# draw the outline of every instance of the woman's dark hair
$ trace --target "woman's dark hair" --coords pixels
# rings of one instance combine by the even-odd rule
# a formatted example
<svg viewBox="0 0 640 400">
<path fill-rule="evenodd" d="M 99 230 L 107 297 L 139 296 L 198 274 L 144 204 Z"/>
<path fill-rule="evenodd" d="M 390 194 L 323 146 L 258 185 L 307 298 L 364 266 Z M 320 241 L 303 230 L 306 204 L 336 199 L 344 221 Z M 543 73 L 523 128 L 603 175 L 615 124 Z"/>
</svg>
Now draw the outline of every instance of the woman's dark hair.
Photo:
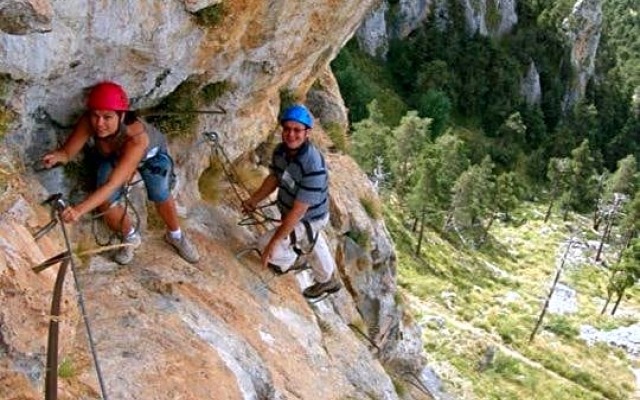
<svg viewBox="0 0 640 400">
<path fill-rule="evenodd" d="M 124 117 L 123 121 L 124 125 L 130 125 L 134 123 L 138 119 L 138 115 L 136 111 L 124 111 Z"/>
</svg>

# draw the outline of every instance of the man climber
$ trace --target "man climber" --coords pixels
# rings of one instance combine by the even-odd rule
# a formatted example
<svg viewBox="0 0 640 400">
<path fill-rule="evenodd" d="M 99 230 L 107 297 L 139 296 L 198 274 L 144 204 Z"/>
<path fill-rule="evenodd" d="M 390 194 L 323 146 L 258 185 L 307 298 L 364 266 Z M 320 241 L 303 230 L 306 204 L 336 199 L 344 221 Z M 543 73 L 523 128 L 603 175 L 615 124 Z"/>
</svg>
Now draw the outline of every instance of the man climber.
<svg viewBox="0 0 640 400">
<path fill-rule="evenodd" d="M 315 283 L 303 291 L 303 295 L 308 298 L 315 298 L 338 291 L 342 285 L 336 274 L 336 264 L 321 230 L 326 226 L 329 220 L 328 203 L 328 173 L 322 153 L 309 141 L 309 132 L 313 126 L 313 120 L 310 113 L 305 106 L 297 104 L 286 108 L 280 118 L 282 141 L 273 152 L 269 175 L 264 180 L 261 185 L 242 205 L 245 212 L 253 212 L 258 204 L 277 189 L 277 205 L 281 214 L 281 224 L 276 228 L 264 234 L 259 241 L 262 265 L 271 269 L 278 273 L 284 273 L 292 267 L 301 252 L 310 250 L 315 262 L 311 262 Z"/>
</svg>

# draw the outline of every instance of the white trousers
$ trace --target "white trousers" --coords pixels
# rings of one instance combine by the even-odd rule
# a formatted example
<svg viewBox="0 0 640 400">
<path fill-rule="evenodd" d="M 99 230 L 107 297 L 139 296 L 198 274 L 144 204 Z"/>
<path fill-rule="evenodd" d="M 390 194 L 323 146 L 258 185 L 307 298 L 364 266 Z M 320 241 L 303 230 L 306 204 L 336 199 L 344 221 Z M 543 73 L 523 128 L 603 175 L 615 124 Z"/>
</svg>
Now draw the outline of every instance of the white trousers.
<svg viewBox="0 0 640 400">
<path fill-rule="evenodd" d="M 313 237 L 318 236 L 312 251 L 308 256 L 313 273 L 315 282 L 326 283 L 331 277 L 336 268 L 336 264 L 327 242 L 326 238 L 322 230 L 327 224 L 329 220 L 328 213 L 325 218 L 311 222 L 310 224 Z M 292 267 L 298 256 L 294 248 L 298 248 L 305 254 L 309 253 L 312 244 L 309 240 L 306 227 L 304 223 L 300 222 L 294 226 L 296 243 L 291 243 L 291 234 L 276 244 L 271 258 L 270 263 L 277 265 L 282 271 L 286 271 Z M 263 235 L 259 238 L 258 243 L 259 248 L 263 250 L 269 242 L 276 229 L 274 228 Z"/>
</svg>

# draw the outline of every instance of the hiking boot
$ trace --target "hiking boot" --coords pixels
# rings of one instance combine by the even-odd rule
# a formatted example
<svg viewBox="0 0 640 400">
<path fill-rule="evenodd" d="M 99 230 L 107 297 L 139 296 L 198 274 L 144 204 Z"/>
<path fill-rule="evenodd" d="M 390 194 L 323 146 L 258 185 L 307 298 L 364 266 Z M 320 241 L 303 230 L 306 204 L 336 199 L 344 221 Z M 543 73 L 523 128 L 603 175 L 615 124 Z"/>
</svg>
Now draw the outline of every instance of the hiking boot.
<svg viewBox="0 0 640 400">
<path fill-rule="evenodd" d="M 339 279 L 338 279 L 334 273 L 329 281 L 322 283 L 316 283 L 303 291 L 303 296 L 307 298 L 316 298 L 321 296 L 326 293 L 327 294 L 336 292 L 341 289 L 342 285 Z"/>
<path fill-rule="evenodd" d="M 174 247 L 178 254 L 185 260 L 190 263 L 197 263 L 200 257 L 197 249 L 193 243 L 189 240 L 183 231 L 182 235 L 180 239 L 173 239 L 168 232 L 165 235 L 165 241 Z"/>
<path fill-rule="evenodd" d="M 126 236 L 121 242 L 124 246 L 122 248 L 118 249 L 114 257 L 114 261 L 121 265 L 127 265 L 133 260 L 136 248 L 140 246 L 141 242 L 141 238 L 140 234 L 136 231 Z"/>
</svg>

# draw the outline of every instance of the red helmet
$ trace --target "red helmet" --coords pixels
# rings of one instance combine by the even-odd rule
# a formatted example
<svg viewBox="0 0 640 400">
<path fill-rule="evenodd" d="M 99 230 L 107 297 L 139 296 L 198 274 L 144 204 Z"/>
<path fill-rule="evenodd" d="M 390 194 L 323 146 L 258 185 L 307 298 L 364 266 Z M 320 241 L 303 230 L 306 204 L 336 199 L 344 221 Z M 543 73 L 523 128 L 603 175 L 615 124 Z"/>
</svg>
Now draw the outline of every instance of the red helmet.
<svg viewBox="0 0 640 400">
<path fill-rule="evenodd" d="M 94 110 L 125 111 L 128 110 L 129 106 L 128 96 L 121 86 L 111 81 L 103 81 L 94 86 L 89 93 L 87 100 L 87 108 Z"/>
</svg>

